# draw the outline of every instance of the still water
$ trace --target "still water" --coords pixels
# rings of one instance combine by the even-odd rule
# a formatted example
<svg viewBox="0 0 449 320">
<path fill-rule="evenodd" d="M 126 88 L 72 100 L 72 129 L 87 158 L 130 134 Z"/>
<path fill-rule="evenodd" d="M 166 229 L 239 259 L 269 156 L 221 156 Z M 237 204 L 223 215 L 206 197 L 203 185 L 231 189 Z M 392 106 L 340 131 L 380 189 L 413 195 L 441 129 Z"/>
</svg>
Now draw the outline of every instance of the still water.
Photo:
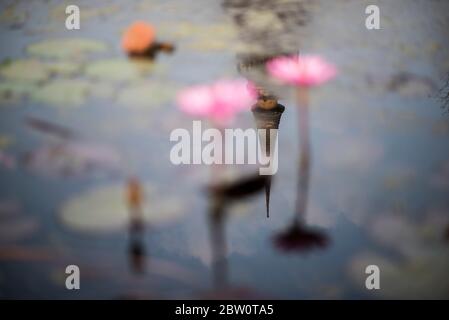
<svg viewBox="0 0 449 320">
<path fill-rule="evenodd" d="M 175 1 L 71 1 L 81 8 L 81 30 L 69 31 L 64 28 L 66 2 L 36 0 L 32 1 L 2 1 L 0 17 L 0 116 L 0 297 L 5 298 L 280 298 L 292 299 L 397 298 L 449 298 L 449 196 L 449 118 L 447 114 L 449 1 L 423 0 L 376 1 L 381 11 L 381 30 L 365 29 L 365 8 L 373 1 L 275 0 Z M 185 86 L 236 77 L 248 78 L 277 97 L 284 108 L 279 126 L 279 170 L 270 183 L 270 217 L 266 218 L 266 195 L 263 189 L 217 206 L 207 188 L 211 178 L 209 166 L 174 166 L 169 160 L 171 131 L 176 128 L 192 128 L 192 119 L 180 113 L 175 104 L 176 92 Z M 273 56 L 299 53 L 321 54 L 339 68 L 337 79 L 310 92 L 310 109 L 305 113 L 296 107 L 294 90 L 271 82 L 264 73 L 264 62 Z M 153 62 L 132 63 L 120 49 L 120 38 L 124 29 L 138 19 L 155 24 L 159 40 L 175 44 L 174 53 L 160 53 Z M 126 197 L 133 176 L 144 192 L 146 226 L 129 227 Z M 81 271 L 81 290 L 71 292 L 65 288 L 65 266 L 77 264 Z M 377 264 L 381 271 L 381 290 L 369 291 L 365 288 L 365 266 Z M 257 168 L 246 166 L 228 166 L 223 169 L 227 181 L 238 181 L 255 173 Z M 248 112 L 239 117 L 234 127 L 254 127 L 253 113 Z M 211 218 L 219 211 L 219 219 Z"/>
</svg>

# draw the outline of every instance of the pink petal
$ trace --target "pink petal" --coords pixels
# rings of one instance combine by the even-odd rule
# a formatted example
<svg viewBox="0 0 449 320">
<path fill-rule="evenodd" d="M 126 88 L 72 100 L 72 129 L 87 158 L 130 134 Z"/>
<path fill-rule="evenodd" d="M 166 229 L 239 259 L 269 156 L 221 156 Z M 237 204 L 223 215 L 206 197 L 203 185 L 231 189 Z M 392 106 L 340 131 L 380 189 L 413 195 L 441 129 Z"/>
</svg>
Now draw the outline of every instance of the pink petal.
<svg viewBox="0 0 449 320">
<path fill-rule="evenodd" d="M 194 115 L 207 117 L 211 119 L 216 123 L 225 124 L 229 123 L 235 116 L 239 112 L 245 110 L 249 110 L 256 100 L 257 94 L 254 85 L 242 79 L 236 80 L 220 80 L 209 86 L 207 85 L 196 86 L 185 89 L 178 94 L 177 102 L 181 110 L 189 114 Z"/>
<path fill-rule="evenodd" d="M 177 103 L 180 109 L 188 114 L 199 116 L 206 116 L 210 115 L 213 110 L 215 106 L 215 100 L 211 90 L 209 86 L 203 85 L 198 86 L 194 86 L 183 90 L 178 94 L 177 99 Z"/>
<path fill-rule="evenodd" d="M 222 80 L 215 83 L 212 87 L 217 104 L 221 108 L 228 110 L 235 113 L 242 110 L 250 109 L 251 104 L 255 102 L 255 93 L 247 86 L 247 82 L 244 80 L 238 79 L 240 80 Z"/>
<path fill-rule="evenodd" d="M 314 86 L 322 84 L 332 79 L 337 73 L 336 68 L 319 56 L 290 56 L 286 57 L 279 57 L 272 60 L 267 63 L 267 70 L 272 76 L 287 84 L 303 86 Z"/>
<path fill-rule="evenodd" d="M 298 61 L 297 62 L 298 57 L 294 56 L 290 57 L 282 57 L 276 58 L 272 60 L 267 63 L 267 68 L 270 74 L 274 77 L 280 80 L 285 83 L 290 84 L 295 84 L 299 81 L 300 77 L 300 72 Z"/>
</svg>

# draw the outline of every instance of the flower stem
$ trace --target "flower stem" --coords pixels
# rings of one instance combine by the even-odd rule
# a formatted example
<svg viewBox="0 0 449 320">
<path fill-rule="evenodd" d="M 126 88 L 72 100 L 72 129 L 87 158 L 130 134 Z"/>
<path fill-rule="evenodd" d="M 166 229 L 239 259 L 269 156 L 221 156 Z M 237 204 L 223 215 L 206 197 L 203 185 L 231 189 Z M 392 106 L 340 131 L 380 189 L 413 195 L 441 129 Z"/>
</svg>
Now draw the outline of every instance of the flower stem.
<svg viewBox="0 0 449 320">
<path fill-rule="evenodd" d="M 309 125 L 309 88 L 298 87 L 296 91 L 297 104 L 298 108 L 299 140 L 299 159 L 298 182 L 296 205 L 295 223 L 301 224 L 305 222 L 305 218 L 306 214 L 308 193 L 310 170 L 310 148 Z"/>
</svg>

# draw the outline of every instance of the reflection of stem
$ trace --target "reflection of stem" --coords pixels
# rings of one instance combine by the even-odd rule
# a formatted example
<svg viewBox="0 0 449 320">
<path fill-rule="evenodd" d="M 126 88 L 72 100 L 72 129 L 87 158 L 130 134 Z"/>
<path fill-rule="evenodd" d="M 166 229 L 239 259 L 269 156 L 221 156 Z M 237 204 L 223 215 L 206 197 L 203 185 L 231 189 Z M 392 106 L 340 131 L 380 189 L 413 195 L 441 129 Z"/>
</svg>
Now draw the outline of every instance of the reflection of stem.
<svg viewBox="0 0 449 320">
<path fill-rule="evenodd" d="M 209 221 L 211 241 L 212 257 L 212 263 L 213 281 L 216 288 L 224 288 L 227 284 L 228 267 L 227 264 L 227 248 L 226 244 L 224 223 L 225 215 L 223 204 L 221 199 L 214 198 L 212 201 L 211 211 L 209 215 Z"/>
<path fill-rule="evenodd" d="M 209 216 L 209 224 L 212 255 L 212 262 L 213 282 L 215 287 L 220 288 L 225 287 L 227 283 L 227 259 L 226 261 L 227 251 L 224 226 L 225 213 L 223 200 L 220 196 L 212 195 Z M 225 146 L 224 139 L 225 130 L 223 126 L 219 124 L 215 124 L 215 126 L 220 132 L 222 140 L 221 143 L 221 148 L 215 148 L 216 151 L 220 152 L 220 156 L 222 160 L 221 164 L 213 163 L 211 170 L 211 187 L 219 186 L 225 173 L 224 160 L 222 151 Z"/>
<path fill-rule="evenodd" d="M 308 89 L 306 88 L 299 87 L 296 92 L 297 96 L 299 128 L 299 143 L 300 141 L 299 149 L 300 157 L 299 164 L 298 187 L 297 194 L 296 209 L 295 222 L 299 224 L 304 223 L 306 213 L 309 182 L 310 170 L 310 149 L 309 126 L 309 100 Z"/>
<path fill-rule="evenodd" d="M 137 273 L 143 273 L 145 268 L 145 248 L 143 240 L 144 232 L 143 212 L 138 208 L 130 209 L 130 213 L 131 217 L 130 221 L 129 238 L 130 236 L 129 245 L 129 253 L 131 265 L 132 269 Z"/>
<path fill-rule="evenodd" d="M 220 125 L 216 125 L 216 127 L 220 132 L 221 137 L 222 139 L 221 144 L 221 148 L 215 148 L 215 152 L 219 151 L 220 155 L 221 160 L 222 158 L 222 163 L 218 164 L 214 162 L 212 165 L 211 172 L 211 186 L 215 186 L 219 185 L 222 180 L 223 176 L 225 175 L 224 158 L 222 151 L 225 147 L 224 141 L 225 129 Z"/>
<path fill-rule="evenodd" d="M 132 269 L 138 273 L 143 273 L 145 266 L 145 251 L 143 239 L 144 231 L 144 216 L 142 207 L 143 197 L 143 192 L 142 187 L 137 178 L 130 178 L 127 187 L 127 203 L 129 212 L 130 226 L 130 236 L 129 253 Z"/>
</svg>

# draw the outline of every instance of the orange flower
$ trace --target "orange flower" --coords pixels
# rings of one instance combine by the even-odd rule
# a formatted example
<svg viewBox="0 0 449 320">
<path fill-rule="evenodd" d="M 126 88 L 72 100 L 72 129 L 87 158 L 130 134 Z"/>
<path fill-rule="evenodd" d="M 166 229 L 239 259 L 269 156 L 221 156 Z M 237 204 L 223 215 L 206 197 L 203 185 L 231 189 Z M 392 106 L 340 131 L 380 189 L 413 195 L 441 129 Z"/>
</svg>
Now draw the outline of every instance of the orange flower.
<svg viewBox="0 0 449 320">
<path fill-rule="evenodd" d="M 145 52 L 153 43 L 155 39 L 155 28 L 151 25 L 147 23 L 141 21 L 137 21 L 130 26 L 125 32 L 122 39 L 122 48 L 129 54 L 137 54 Z"/>
</svg>

